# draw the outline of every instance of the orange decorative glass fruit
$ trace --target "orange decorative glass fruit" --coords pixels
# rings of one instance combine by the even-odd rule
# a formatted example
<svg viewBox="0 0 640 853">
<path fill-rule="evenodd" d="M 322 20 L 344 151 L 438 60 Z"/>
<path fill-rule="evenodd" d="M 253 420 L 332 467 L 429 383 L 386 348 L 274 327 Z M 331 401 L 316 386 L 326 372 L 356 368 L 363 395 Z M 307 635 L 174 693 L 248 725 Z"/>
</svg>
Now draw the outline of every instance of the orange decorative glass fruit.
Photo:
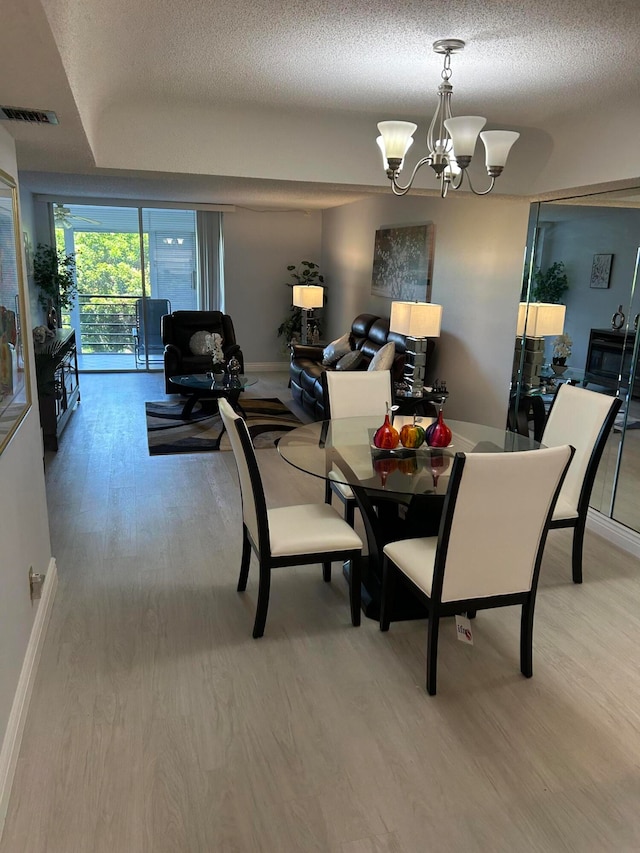
<svg viewBox="0 0 640 853">
<path fill-rule="evenodd" d="M 414 415 L 414 420 L 412 424 L 405 424 L 400 431 L 400 442 L 405 448 L 414 449 L 419 447 L 425 442 L 425 430 L 420 426 L 416 424 Z"/>
</svg>

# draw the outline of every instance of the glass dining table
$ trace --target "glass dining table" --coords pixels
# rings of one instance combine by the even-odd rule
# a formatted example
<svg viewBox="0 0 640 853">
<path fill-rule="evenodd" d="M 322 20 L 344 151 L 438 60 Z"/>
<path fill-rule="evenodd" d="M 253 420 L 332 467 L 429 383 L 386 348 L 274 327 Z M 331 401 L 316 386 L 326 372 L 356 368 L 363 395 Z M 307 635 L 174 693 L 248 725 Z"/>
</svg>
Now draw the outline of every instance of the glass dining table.
<svg viewBox="0 0 640 853">
<path fill-rule="evenodd" d="M 362 604 L 365 615 L 376 620 L 379 614 L 383 548 L 390 541 L 407 538 L 437 535 L 452 464 L 456 453 L 529 451 L 541 448 L 541 444 L 517 433 L 480 424 L 446 419 L 453 436 L 447 448 L 433 448 L 424 444 L 416 449 L 399 447 L 394 450 L 378 450 L 373 443 L 373 437 L 381 422 L 379 417 L 353 417 L 305 424 L 289 432 L 279 440 L 278 449 L 283 459 L 295 468 L 323 480 L 331 480 L 351 487 L 362 516 L 366 534 L 368 558 L 363 568 Z M 402 596 L 398 590 L 394 619 L 422 618 L 425 610 L 410 596 Z M 397 416 L 393 425 L 399 430 L 404 424 L 413 422 L 413 418 Z M 434 419 L 425 417 L 416 420 L 425 429 Z M 520 486 L 514 485 L 514 500 Z"/>
</svg>

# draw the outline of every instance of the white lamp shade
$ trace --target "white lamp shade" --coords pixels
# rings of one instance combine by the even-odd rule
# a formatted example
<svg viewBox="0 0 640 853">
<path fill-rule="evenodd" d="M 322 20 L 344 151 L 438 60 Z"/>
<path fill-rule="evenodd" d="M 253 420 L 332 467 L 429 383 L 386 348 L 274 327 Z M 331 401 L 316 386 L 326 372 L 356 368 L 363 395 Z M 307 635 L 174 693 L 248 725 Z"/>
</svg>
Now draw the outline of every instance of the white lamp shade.
<svg viewBox="0 0 640 853">
<path fill-rule="evenodd" d="M 377 126 L 383 140 L 381 148 L 383 152 L 383 160 L 387 160 L 393 158 L 403 159 L 413 141 L 412 136 L 417 128 L 416 124 L 410 122 L 398 121 L 382 121 Z"/>
<path fill-rule="evenodd" d="M 484 131 L 480 135 L 486 150 L 486 164 L 487 168 L 496 167 L 504 167 L 511 148 L 521 134 L 513 131 L 495 131 Z"/>
<path fill-rule="evenodd" d="M 439 139 L 436 142 L 436 153 L 442 153 L 446 155 L 448 161 L 448 165 L 446 171 L 449 177 L 452 178 L 458 175 L 461 170 L 456 160 L 452 143 L 450 139 L 443 140 Z"/>
<path fill-rule="evenodd" d="M 389 168 L 384 142 L 383 136 L 377 136 L 376 142 L 381 152 L 383 160 L 383 168 L 387 171 Z M 404 164 L 404 158 L 400 164 L 397 170 L 398 172 L 401 171 Z M 413 143 L 413 138 L 410 138 L 406 150 L 410 148 Z"/>
<path fill-rule="evenodd" d="M 311 309 L 323 306 L 323 287 L 314 285 L 293 285 L 293 306 L 309 309 Z"/>
<path fill-rule="evenodd" d="M 439 337 L 441 329 L 442 306 L 434 303 L 395 301 L 391 304 L 390 330 L 412 338 Z"/>
<path fill-rule="evenodd" d="M 444 124 L 451 137 L 456 157 L 468 156 L 472 157 L 474 153 L 478 135 L 486 123 L 486 119 L 478 116 L 460 116 L 445 120 Z"/>
<path fill-rule="evenodd" d="M 527 303 L 521 302 L 519 306 L 517 328 L 517 336 L 538 337 L 563 334 L 566 309 L 565 305 L 550 303 Z"/>
</svg>

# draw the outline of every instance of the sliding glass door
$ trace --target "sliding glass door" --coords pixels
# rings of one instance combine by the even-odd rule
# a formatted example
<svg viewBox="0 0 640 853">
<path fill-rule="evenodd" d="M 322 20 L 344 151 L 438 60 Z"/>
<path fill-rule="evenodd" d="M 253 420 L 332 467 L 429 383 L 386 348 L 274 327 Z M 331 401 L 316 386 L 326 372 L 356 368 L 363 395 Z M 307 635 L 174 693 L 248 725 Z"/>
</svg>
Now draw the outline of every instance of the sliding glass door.
<svg viewBox="0 0 640 853">
<path fill-rule="evenodd" d="M 57 249 L 75 255 L 78 298 L 65 320 L 76 329 L 81 370 L 110 370 L 161 369 L 163 348 L 160 336 L 160 317 L 171 311 L 199 308 L 196 242 L 196 213 L 192 210 L 183 210 L 72 204 L 53 204 Z"/>
</svg>

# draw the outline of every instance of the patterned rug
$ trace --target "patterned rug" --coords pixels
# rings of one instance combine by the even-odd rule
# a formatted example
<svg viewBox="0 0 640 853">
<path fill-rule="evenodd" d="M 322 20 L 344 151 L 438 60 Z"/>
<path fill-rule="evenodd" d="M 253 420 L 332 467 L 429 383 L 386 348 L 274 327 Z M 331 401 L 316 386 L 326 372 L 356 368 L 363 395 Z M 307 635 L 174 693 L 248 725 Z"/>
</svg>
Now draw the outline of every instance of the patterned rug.
<svg viewBox="0 0 640 853">
<path fill-rule="evenodd" d="M 190 420 L 183 420 L 180 415 L 185 401 L 175 401 L 145 402 L 148 444 L 150 456 L 184 453 L 210 452 L 218 450 L 226 451 L 231 449 L 227 434 L 221 436 L 223 424 L 218 413 L 211 410 L 211 403 L 196 403 Z M 277 398 L 251 398 L 242 396 L 240 401 L 245 413 L 249 431 L 256 449 L 272 448 L 283 433 L 300 425 L 301 421 Z"/>
</svg>

